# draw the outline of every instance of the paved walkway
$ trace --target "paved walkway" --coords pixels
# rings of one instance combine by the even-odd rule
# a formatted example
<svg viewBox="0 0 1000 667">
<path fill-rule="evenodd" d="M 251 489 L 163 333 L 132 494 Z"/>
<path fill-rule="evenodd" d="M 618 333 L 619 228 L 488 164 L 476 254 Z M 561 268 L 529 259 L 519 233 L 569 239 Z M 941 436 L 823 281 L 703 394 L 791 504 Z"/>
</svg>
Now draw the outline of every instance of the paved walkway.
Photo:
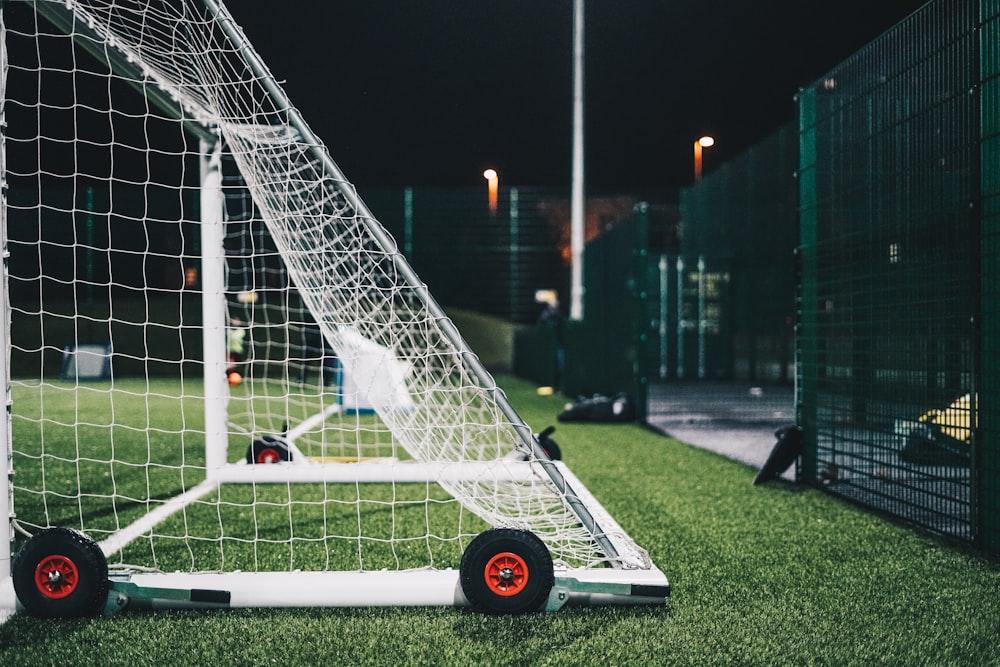
<svg viewBox="0 0 1000 667">
<path fill-rule="evenodd" d="M 715 452 L 758 469 L 762 466 L 776 443 L 774 432 L 779 427 L 795 423 L 793 387 L 700 381 L 702 382 L 677 382 L 652 385 L 649 390 L 649 402 L 647 422 L 652 428 L 690 445 Z M 794 465 L 782 477 L 788 480 L 794 480 Z"/>
</svg>

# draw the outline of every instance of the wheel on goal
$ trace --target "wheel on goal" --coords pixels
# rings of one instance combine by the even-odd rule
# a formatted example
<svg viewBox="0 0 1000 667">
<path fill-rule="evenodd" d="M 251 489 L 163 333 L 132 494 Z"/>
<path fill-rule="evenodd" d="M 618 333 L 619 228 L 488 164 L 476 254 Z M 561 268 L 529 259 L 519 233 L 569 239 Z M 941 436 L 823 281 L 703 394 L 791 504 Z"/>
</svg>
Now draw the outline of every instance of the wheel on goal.
<svg viewBox="0 0 1000 667">
<path fill-rule="evenodd" d="M 289 461 L 291 458 L 291 449 L 287 443 L 280 438 L 275 436 L 266 435 L 261 438 L 254 440 L 248 448 L 246 455 L 247 462 L 251 464 L 268 464 Z"/>
<path fill-rule="evenodd" d="M 33 536 L 15 556 L 12 563 L 12 580 L 17 597 L 28 612 L 36 616 L 48 618 L 90 616 L 99 612 L 105 604 L 109 587 L 107 559 L 97 543 L 78 531 L 65 528 L 49 528 Z"/>
<path fill-rule="evenodd" d="M 547 599 L 554 582 L 553 562 L 547 547 L 537 536 L 530 532 L 511 528 L 494 528 L 479 534 L 466 548 L 460 563 L 460 579 L 463 592 L 473 607 L 479 611 L 491 614 L 518 614 L 539 610 Z"/>
</svg>

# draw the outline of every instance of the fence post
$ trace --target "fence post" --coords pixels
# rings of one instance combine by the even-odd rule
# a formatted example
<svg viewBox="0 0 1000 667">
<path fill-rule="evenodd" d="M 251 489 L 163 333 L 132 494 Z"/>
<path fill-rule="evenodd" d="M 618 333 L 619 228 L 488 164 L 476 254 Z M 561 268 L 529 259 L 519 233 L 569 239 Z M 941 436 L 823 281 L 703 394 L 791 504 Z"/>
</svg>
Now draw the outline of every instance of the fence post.
<svg viewBox="0 0 1000 667">
<path fill-rule="evenodd" d="M 976 495 L 973 509 L 980 541 L 985 548 L 994 553 L 1000 552 L 1000 447 L 997 439 L 1000 434 L 1000 347 L 1000 301 L 1000 272 L 997 268 L 1000 251 L 1000 166 L 1000 123 L 997 119 L 998 101 L 1000 97 L 1000 58 L 996 45 L 1000 30 L 1000 8 L 988 10 L 983 1 L 980 14 L 984 22 L 978 27 L 977 54 L 980 85 L 974 89 L 978 99 L 974 107 L 978 113 L 978 160 L 972 162 L 976 171 L 972 207 L 979 220 L 979 317 L 972 334 L 977 345 L 975 367 L 981 371 L 972 384 L 975 401 L 970 402 L 974 453 L 973 463 L 979 476 L 972 490 Z"/>
<path fill-rule="evenodd" d="M 404 255 L 411 263 L 413 260 L 413 188 L 408 186 L 404 190 Z"/>
<path fill-rule="evenodd" d="M 682 257 L 678 256 L 676 264 L 676 334 L 677 352 L 676 379 L 683 379 L 685 374 L 685 330 L 684 307 L 684 261 Z"/>
<path fill-rule="evenodd" d="M 635 309 L 633 321 L 634 335 L 633 384 L 637 420 L 645 421 L 647 411 L 649 360 L 648 350 L 649 330 L 649 298 L 648 281 L 649 271 L 648 248 L 649 242 L 648 219 L 648 203 L 642 202 L 635 206 L 636 234 L 633 266 L 635 286 Z"/>
<path fill-rule="evenodd" d="M 519 256 L 520 251 L 519 224 L 519 192 L 517 187 L 511 187 L 509 195 L 509 267 L 510 275 L 508 317 L 508 321 L 518 321 L 518 297 L 520 290 L 519 264 L 521 260 Z"/>
<path fill-rule="evenodd" d="M 797 373 L 796 390 L 796 423 L 803 431 L 803 453 L 800 479 L 813 484 L 817 478 L 817 381 L 819 354 L 816 331 L 818 317 L 816 261 L 817 207 L 817 177 L 815 91 L 805 88 L 797 97 L 799 115 L 800 151 L 798 176 L 800 195 L 800 235 L 796 322 L 798 329 L 796 340 Z"/>
<path fill-rule="evenodd" d="M 661 254 L 657 265 L 659 284 L 659 318 L 658 323 L 659 345 L 659 380 L 665 380 L 668 376 L 668 309 L 667 298 L 669 285 L 668 260 L 667 255 Z"/>
</svg>

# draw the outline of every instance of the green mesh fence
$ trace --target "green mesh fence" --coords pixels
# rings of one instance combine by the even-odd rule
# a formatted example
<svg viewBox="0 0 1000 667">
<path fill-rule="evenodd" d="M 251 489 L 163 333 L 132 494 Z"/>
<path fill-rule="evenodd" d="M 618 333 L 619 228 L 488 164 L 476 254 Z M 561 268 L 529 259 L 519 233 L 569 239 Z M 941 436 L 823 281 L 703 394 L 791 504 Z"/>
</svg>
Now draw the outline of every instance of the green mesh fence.
<svg viewBox="0 0 1000 667">
<path fill-rule="evenodd" d="M 585 270 L 586 286 L 585 321 L 566 322 L 569 287 L 570 206 L 566 193 L 556 189 L 518 187 L 500 189 L 496 210 L 489 210 L 486 188 L 420 188 L 367 188 L 360 193 L 442 306 L 495 316 L 515 324 L 513 372 L 540 385 L 556 386 L 571 395 L 629 393 L 638 397 L 644 388 L 648 364 L 656 363 L 651 354 L 655 294 L 645 284 L 657 278 L 648 271 L 648 258 L 676 247 L 676 205 L 636 205 L 637 196 L 605 196 L 592 192 L 587 203 Z M 553 291 L 559 299 L 562 322 L 538 322 L 546 306 L 537 299 L 537 291 Z M 654 201 L 672 198 L 661 192 L 649 193 Z"/>
<path fill-rule="evenodd" d="M 557 189 L 501 186 L 495 211 L 489 210 L 486 183 L 480 188 L 442 188 L 427 187 L 361 188 L 360 193 L 381 223 L 390 231 L 399 247 L 438 301 L 446 308 L 460 308 L 498 317 L 514 323 L 533 323 L 543 307 L 534 301 L 536 289 L 553 289 L 564 295 L 568 292 L 569 266 L 562 256 L 563 237 L 568 237 L 568 193 Z"/>
<path fill-rule="evenodd" d="M 980 376 L 980 442 L 977 465 L 981 473 L 982 487 L 978 503 L 978 516 L 982 531 L 982 541 L 991 551 L 1000 551 L 1000 420 L 995 417 L 1000 414 L 1000 270 L 1000 132 L 1000 2 L 993 0 L 982 7 L 983 20 L 979 36 L 979 67 L 980 127 L 979 164 L 981 169 L 979 201 L 975 203 L 981 216 L 982 267 L 981 324 L 982 372 Z"/>
<path fill-rule="evenodd" d="M 796 167 L 798 139 L 794 126 L 789 124 L 680 193 L 682 237 L 680 256 L 664 257 L 660 265 L 661 279 L 660 297 L 667 324 L 660 337 L 660 378 L 701 378 L 791 382 L 794 362 L 793 328 L 794 324 L 796 272 L 795 251 L 798 239 Z"/>
<path fill-rule="evenodd" d="M 627 393 L 635 400 L 639 419 L 645 416 L 648 382 L 657 378 L 659 359 L 660 302 L 658 265 L 663 255 L 677 252 L 677 205 L 651 205 L 640 202 L 627 217 L 602 221 L 602 229 L 586 246 L 584 257 L 584 320 L 566 322 L 563 328 L 564 368 L 560 379 L 562 391 L 570 396 Z"/>
<path fill-rule="evenodd" d="M 999 358 L 996 301 L 997 145 L 997 19 L 1000 3 L 939 1 L 930 3 L 800 93 L 801 317 L 798 420 L 807 438 L 802 474 L 807 482 L 823 485 L 835 493 L 953 537 L 997 545 L 997 397 L 993 369 Z"/>
</svg>

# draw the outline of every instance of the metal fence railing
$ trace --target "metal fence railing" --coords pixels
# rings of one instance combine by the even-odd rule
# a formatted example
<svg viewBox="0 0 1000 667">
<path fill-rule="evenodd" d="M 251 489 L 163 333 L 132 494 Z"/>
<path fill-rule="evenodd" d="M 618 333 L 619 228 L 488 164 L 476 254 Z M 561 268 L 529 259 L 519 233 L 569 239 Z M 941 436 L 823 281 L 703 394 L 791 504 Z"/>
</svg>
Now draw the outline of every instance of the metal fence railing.
<svg viewBox="0 0 1000 667">
<path fill-rule="evenodd" d="M 995 243 L 989 242 L 997 225 L 997 43 L 1000 8 L 995 2 L 940 1 L 927 5 L 804 90 L 798 96 L 800 136 L 801 257 L 798 420 L 807 439 L 802 478 L 841 495 L 946 535 L 999 546 L 997 513 L 997 433 L 1000 414 L 995 381 L 986 370 L 997 364 Z"/>
<path fill-rule="evenodd" d="M 989 10 L 984 2 L 979 30 L 979 145 L 980 153 L 979 200 L 973 204 L 980 216 L 981 228 L 981 319 L 979 352 L 982 362 L 978 383 L 980 387 L 980 422 L 978 432 L 981 444 L 976 463 L 981 481 L 976 508 L 983 544 L 994 552 L 1000 552 L 1000 269 L 1000 185 L 1000 9 L 994 1 Z"/>
<path fill-rule="evenodd" d="M 568 202 L 568 193 L 557 189 L 521 187 L 500 187 L 495 210 L 488 206 L 487 188 L 444 188 L 422 187 L 362 188 L 361 194 L 375 215 L 394 237 L 398 247 L 443 306 L 466 309 L 522 324 L 535 321 L 542 307 L 534 301 L 536 289 L 551 289 L 565 295 L 569 282 L 569 268 L 562 256 L 563 235 L 568 233 L 568 214 L 562 215 L 563 202 Z"/>
<path fill-rule="evenodd" d="M 663 300 L 676 314 L 665 333 L 670 340 L 663 347 L 669 358 L 661 378 L 708 378 L 790 383 L 793 376 L 796 266 L 795 249 L 798 241 L 797 188 L 795 177 L 798 143 L 795 127 L 789 124 L 680 193 L 682 254 L 665 262 L 676 266 L 675 286 L 667 278 Z"/>
<path fill-rule="evenodd" d="M 479 219 L 447 212 L 454 192 L 365 192 L 366 199 L 442 303 L 498 315 L 525 326 L 514 365 L 542 384 L 557 384 L 567 395 L 628 391 L 636 397 L 642 418 L 648 383 L 701 378 L 796 383 L 796 421 L 803 431 L 805 451 L 799 470 L 801 481 L 936 532 L 1000 552 L 1000 4 L 995 0 L 934 0 L 798 94 L 798 125 L 789 125 L 679 194 L 679 211 L 646 206 L 608 208 L 585 248 L 585 319 L 553 329 L 535 327 L 534 289 L 555 288 L 565 300 L 569 279 L 561 228 L 552 231 L 552 197 L 526 190 L 502 196 L 496 216 L 486 213 L 484 192 L 465 191 Z M 530 246 L 543 254 L 524 262 Z"/>
<path fill-rule="evenodd" d="M 561 388 L 570 395 L 629 393 L 635 400 L 640 419 L 645 412 L 645 399 L 648 381 L 655 376 L 656 352 L 658 348 L 659 315 L 657 266 L 659 256 L 669 252 L 676 253 L 676 206 L 636 205 L 630 215 L 607 224 L 602 232 L 587 245 L 584 260 L 585 291 L 583 321 L 568 322 L 565 331 L 565 371 Z"/>
</svg>

